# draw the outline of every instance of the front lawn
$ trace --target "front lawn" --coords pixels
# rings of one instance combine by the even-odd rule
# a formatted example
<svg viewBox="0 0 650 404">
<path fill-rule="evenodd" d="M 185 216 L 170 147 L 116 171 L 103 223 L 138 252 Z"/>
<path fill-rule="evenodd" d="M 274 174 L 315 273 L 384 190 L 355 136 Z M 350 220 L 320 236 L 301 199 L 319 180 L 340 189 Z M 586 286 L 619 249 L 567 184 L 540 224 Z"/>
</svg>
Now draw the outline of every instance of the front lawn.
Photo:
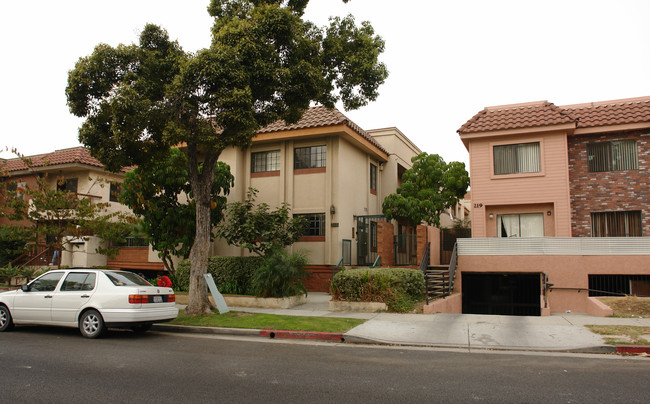
<svg viewBox="0 0 650 404">
<path fill-rule="evenodd" d="M 645 297 L 628 296 L 624 297 L 606 297 L 600 298 L 598 299 L 614 310 L 613 317 L 621 317 L 630 318 L 637 317 L 650 318 L 650 298 Z"/>
<path fill-rule="evenodd" d="M 297 331 L 312 331 L 323 332 L 344 333 L 366 321 L 362 319 L 305 316 L 278 315 L 259 313 L 235 312 L 230 312 L 223 314 L 216 313 L 197 316 L 188 316 L 181 310 L 178 317 L 169 323 L 170 324 L 197 326 L 237 328 L 258 329 L 282 330 Z"/>
<path fill-rule="evenodd" d="M 604 336 L 606 343 L 612 345 L 650 345 L 650 327 L 640 326 L 608 325 L 586 325 L 593 332 Z"/>
</svg>

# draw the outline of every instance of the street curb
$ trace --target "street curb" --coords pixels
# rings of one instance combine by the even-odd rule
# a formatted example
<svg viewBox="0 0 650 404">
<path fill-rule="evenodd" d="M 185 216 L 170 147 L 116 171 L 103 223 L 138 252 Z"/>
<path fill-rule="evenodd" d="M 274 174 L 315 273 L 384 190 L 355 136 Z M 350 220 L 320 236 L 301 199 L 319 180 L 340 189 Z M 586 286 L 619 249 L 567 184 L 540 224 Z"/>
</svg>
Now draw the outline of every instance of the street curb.
<svg viewBox="0 0 650 404">
<path fill-rule="evenodd" d="M 357 344 L 403 346 L 444 348 L 499 351 L 515 351 L 583 353 L 605 354 L 612 353 L 650 353 L 650 346 L 622 346 L 606 345 L 587 347 L 565 348 L 556 349 L 546 348 L 506 347 L 467 346 L 432 344 L 420 344 L 386 341 L 338 333 L 299 331 L 250 329 L 236 328 L 192 326 L 165 324 L 153 324 L 152 331 L 223 335 L 250 336 L 270 338 L 322 340 L 327 341 L 333 341 Z"/>
<path fill-rule="evenodd" d="M 345 341 L 342 333 L 321 332 L 301 331 L 275 330 L 262 330 L 259 332 L 259 336 L 264 337 L 276 338 L 293 339 L 308 339 L 332 341 L 344 342 Z"/>
<path fill-rule="evenodd" d="M 600 354 L 617 353 L 616 347 L 611 345 L 605 345 L 586 347 L 560 348 L 556 349 L 550 348 L 518 347 L 494 346 L 469 346 L 463 345 L 431 344 L 421 343 L 423 344 L 399 342 L 392 342 L 345 334 L 344 337 L 346 343 L 383 345 L 421 347 L 427 347 L 451 349 L 483 350 L 496 351 L 546 352 L 569 353 L 589 353 Z"/>
<path fill-rule="evenodd" d="M 207 334 L 228 335 L 249 336 L 291 339 L 306 339 L 315 340 L 336 341 L 343 342 L 343 333 L 314 332 L 306 331 L 271 330 L 249 329 L 221 327 L 188 326 L 184 325 L 162 324 L 155 324 L 151 327 L 153 331 L 186 333 Z"/>
<path fill-rule="evenodd" d="M 220 327 L 189 326 L 182 325 L 162 324 L 154 324 L 151 329 L 155 331 L 170 332 L 188 333 L 205 334 L 234 335 L 245 336 L 258 336 L 261 330 L 257 329 L 232 328 Z"/>
<path fill-rule="evenodd" d="M 617 345 L 616 348 L 618 353 L 631 354 L 644 354 L 642 353 L 650 354 L 650 346 L 648 345 Z"/>
</svg>

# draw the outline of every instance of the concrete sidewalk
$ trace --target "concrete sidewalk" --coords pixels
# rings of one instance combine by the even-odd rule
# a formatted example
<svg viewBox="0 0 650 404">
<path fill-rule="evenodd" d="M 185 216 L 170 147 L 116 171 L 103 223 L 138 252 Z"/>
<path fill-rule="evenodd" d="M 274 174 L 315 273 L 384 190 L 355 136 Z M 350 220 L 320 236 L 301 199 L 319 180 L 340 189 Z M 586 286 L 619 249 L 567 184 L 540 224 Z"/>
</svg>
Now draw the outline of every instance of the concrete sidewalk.
<svg viewBox="0 0 650 404">
<path fill-rule="evenodd" d="M 633 318 L 603 318 L 574 313 L 559 314 L 543 317 L 453 314 L 409 314 L 334 312 L 329 311 L 330 296 L 325 293 L 310 293 L 305 304 L 288 309 L 273 309 L 229 307 L 234 311 L 306 316 L 339 317 L 367 319 L 365 323 L 354 328 L 343 335 L 344 341 L 350 342 L 401 345 L 448 347 L 469 349 L 491 349 L 547 351 L 598 352 L 616 352 L 616 347 L 604 344 L 604 339 L 588 330 L 585 325 L 590 324 L 650 326 L 650 319 Z"/>
</svg>

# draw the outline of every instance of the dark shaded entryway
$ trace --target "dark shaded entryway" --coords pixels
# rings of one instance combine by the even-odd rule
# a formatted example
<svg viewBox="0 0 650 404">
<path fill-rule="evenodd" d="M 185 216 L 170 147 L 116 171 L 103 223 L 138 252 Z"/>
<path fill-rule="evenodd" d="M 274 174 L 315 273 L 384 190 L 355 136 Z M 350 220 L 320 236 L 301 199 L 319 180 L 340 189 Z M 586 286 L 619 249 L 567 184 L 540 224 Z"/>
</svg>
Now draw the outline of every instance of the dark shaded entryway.
<svg viewBox="0 0 650 404">
<path fill-rule="evenodd" d="M 462 310 L 464 314 L 524 315 L 535 316 L 541 316 L 540 298 L 541 290 L 540 274 L 500 273 L 496 274 L 474 273 L 462 273 Z"/>
</svg>

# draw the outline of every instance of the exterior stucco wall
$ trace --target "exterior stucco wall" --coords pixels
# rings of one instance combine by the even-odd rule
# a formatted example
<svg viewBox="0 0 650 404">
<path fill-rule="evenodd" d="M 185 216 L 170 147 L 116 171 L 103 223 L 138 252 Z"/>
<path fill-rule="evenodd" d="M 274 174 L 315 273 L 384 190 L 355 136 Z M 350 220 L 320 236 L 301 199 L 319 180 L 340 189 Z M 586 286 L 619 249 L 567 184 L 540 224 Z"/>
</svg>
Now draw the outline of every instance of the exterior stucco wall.
<svg viewBox="0 0 650 404">
<path fill-rule="evenodd" d="M 551 312 L 564 312 L 568 310 L 575 312 L 587 312 L 591 309 L 587 290 L 569 290 L 560 288 L 576 288 L 589 289 L 588 275 L 648 275 L 648 256 L 621 256 L 605 255 L 591 256 L 569 255 L 508 255 L 493 256 L 475 255 L 459 255 L 455 287 L 456 292 L 462 292 L 462 272 L 491 273 L 545 273 L 548 277 L 548 282 L 553 284 L 553 289 L 547 294 L 549 307 Z"/>
<path fill-rule="evenodd" d="M 346 137 L 337 134 L 282 137 L 276 140 L 268 137 L 262 142 L 254 142 L 252 147 L 246 150 L 230 148 L 223 152 L 220 160 L 228 163 L 235 178 L 235 186 L 228 197 L 229 202 L 244 200 L 248 186 L 258 189 L 257 202 L 268 203 L 273 209 L 284 201 L 289 203 L 294 214 L 325 213 L 325 241 L 300 241 L 291 246 L 292 250 L 307 250 L 311 265 L 334 265 L 342 258 L 342 240 L 351 240 L 353 264 L 356 262 L 356 216 L 380 215 L 383 196 L 396 191 L 398 180 L 398 164 L 410 166 L 410 158 L 420 151 L 400 132 L 393 127 L 383 139 L 387 141 L 386 145 L 397 147 L 400 151 L 391 154 L 388 161 L 380 161 Z M 294 148 L 326 145 L 326 165 L 325 169 L 294 171 Z M 251 175 L 251 152 L 280 150 L 280 170 L 271 174 Z M 248 251 L 227 245 L 223 240 L 214 240 L 211 249 L 211 255 L 250 255 Z M 370 191 L 370 164 L 377 166 L 377 194 Z M 388 148 L 383 143 L 377 140 L 383 147 Z M 403 158 L 400 153 L 409 154 Z"/>
<path fill-rule="evenodd" d="M 491 137 L 471 139 L 469 146 L 471 173 L 470 177 L 472 198 L 472 237 L 490 237 L 496 235 L 496 212 L 505 213 L 517 213 L 530 212 L 540 204 L 545 206 L 545 232 L 545 236 L 570 237 L 571 231 L 566 133 L 562 132 L 548 132 L 495 138 Z M 528 174 L 502 175 L 494 175 L 493 160 L 493 147 L 499 145 L 535 142 L 540 142 L 541 150 L 541 172 Z M 551 217 L 547 218 L 546 213 L 551 210 Z M 493 213 L 494 219 L 489 219 L 489 213 Z M 552 224 L 547 225 L 546 220 L 553 220 Z M 514 211 L 503 210 L 506 206 Z"/>
<path fill-rule="evenodd" d="M 388 195 L 396 192 L 399 185 L 399 166 L 408 169 L 412 167 L 411 158 L 417 156 L 422 151 L 416 146 L 402 133 L 396 128 L 387 128 L 367 131 L 382 147 L 389 151 L 388 161 L 380 165 L 379 184 L 380 189 L 378 195 L 381 201 Z"/>
<path fill-rule="evenodd" d="M 574 236 L 581 237 L 591 237 L 591 213 L 609 211 L 641 211 L 642 227 L 642 236 L 650 236 L 650 133 L 647 131 L 635 132 L 572 136 L 568 137 L 569 168 L 571 192 L 572 218 L 572 231 Z M 588 172 L 587 143 L 622 140 L 633 139 L 637 141 L 638 170 L 592 172 Z"/>
</svg>

